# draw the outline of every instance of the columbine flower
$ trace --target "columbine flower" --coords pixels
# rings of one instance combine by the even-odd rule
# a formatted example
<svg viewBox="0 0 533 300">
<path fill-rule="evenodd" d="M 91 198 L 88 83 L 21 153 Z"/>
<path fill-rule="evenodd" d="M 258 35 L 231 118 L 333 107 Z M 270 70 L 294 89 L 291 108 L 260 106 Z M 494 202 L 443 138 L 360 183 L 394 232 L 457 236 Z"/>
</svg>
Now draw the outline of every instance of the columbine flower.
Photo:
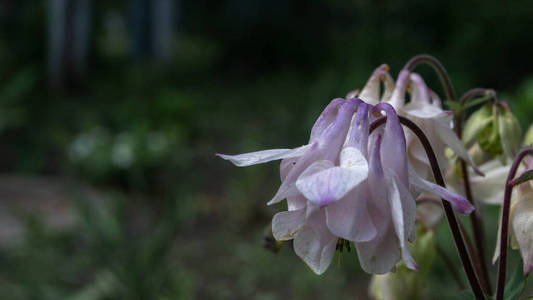
<svg viewBox="0 0 533 300">
<path fill-rule="evenodd" d="M 390 271 L 401 256 L 408 268 L 417 269 L 416 262 L 410 257 L 407 241 L 413 241 L 416 205 L 410 192 L 410 188 L 426 191 L 447 199 L 462 213 L 468 212 L 473 209 L 465 199 L 423 179 L 410 170 L 407 160 L 404 134 L 395 111 L 389 104 L 382 103 L 373 108 L 359 99 L 335 99 L 327 106 L 313 127 L 309 144 L 295 149 L 275 149 L 231 156 L 218 154 L 222 158 L 229 160 L 240 167 L 283 158 L 280 168 L 282 184 L 269 205 L 287 198 L 288 210 L 275 215 L 272 222 L 272 233 L 277 240 L 294 240 L 294 251 L 318 274 L 323 273 L 331 263 L 338 237 L 355 242 L 363 269 L 370 273 L 384 273 Z M 372 115 L 387 114 L 386 126 L 375 131 L 369 144 L 369 132 L 370 110 Z"/>
<path fill-rule="evenodd" d="M 523 261 L 523 271 L 525 276 L 528 276 L 533 269 L 533 181 L 528 181 L 517 186 L 517 192 L 512 195 L 509 219 L 509 234 L 511 238 L 511 248 L 519 250 Z M 500 253 L 501 220 L 502 218 L 500 214 L 500 222 L 498 230 L 497 241 L 492 263 L 495 263 L 499 257 Z M 526 168 L 521 167 L 521 170 L 532 169 L 533 167 L 533 161 L 530 157 L 525 159 Z"/>
<path fill-rule="evenodd" d="M 276 203 L 286 198 L 288 203 L 288 211 L 275 214 L 273 221 L 273 235 L 278 240 L 294 239 L 294 251 L 318 274 L 323 273 L 329 265 L 334 254 L 337 238 L 328 227 L 328 223 L 338 235 L 353 239 L 372 239 L 375 230 L 372 224 L 349 226 L 350 222 L 343 224 L 338 224 L 349 217 L 347 213 L 354 212 L 361 217 L 355 221 L 364 220 L 364 209 L 358 209 L 358 204 L 336 218 L 330 215 L 336 211 L 342 210 L 347 201 L 342 201 L 337 205 L 333 205 L 367 177 L 368 168 L 366 160 L 361 152 L 356 148 L 362 141 L 356 137 L 349 139 L 347 145 L 343 147 L 358 102 L 355 98 L 347 101 L 343 99 L 334 99 L 326 108 L 313 126 L 309 144 L 295 149 L 274 149 L 232 156 L 218 155 L 241 167 L 283 158 L 280 168 L 282 183 L 277 193 L 268 204 Z M 355 134 L 358 130 L 351 130 Z"/>
</svg>

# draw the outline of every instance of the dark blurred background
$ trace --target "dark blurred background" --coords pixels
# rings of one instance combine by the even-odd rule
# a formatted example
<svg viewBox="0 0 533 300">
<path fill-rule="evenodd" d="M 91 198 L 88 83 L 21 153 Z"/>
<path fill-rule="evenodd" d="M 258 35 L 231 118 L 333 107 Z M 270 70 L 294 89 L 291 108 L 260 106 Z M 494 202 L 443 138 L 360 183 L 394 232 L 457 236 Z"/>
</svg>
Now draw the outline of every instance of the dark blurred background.
<svg viewBox="0 0 533 300">
<path fill-rule="evenodd" d="M 279 185 L 277 163 L 240 169 L 214 157 L 215 152 L 232 154 L 270 148 L 284 148 L 304 145 L 314 120 L 328 100 L 363 86 L 373 69 L 382 63 L 388 63 L 394 76 L 411 56 L 421 53 L 433 54 L 445 64 L 459 94 L 477 86 L 495 88 L 502 99 L 510 102 L 525 128 L 532 121 L 533 105 L 533 2 L 522 0 L 509 2 L 495 1 L 383 1 L 131 0 L 64 0 L 30 1 L 0 0 L 0 294 L 2 299 L 310 299 L 366 299 L 369 276 L 360 270 L 354 251 L 337 256 L 326 274 L 316 277 L 294 253 L 289 242 L 283 245 L 278 254 L 263 248 L 272 215 L 286 204 L 267 208 L 266 204 Z M 427 284 L 436 299 L 456 299 L 457 287 L 438 258 Z M 457 262 L 446 226 L 439 229 L 439 243 Z M 417 68 L 443 98 L 437 77 L 426 67 Z M 489 212 L 488 232 L 495 232 L 497 212 Z M 493 250 L 493 238 L 488 238 L 488 249 Z"/>
</svg>

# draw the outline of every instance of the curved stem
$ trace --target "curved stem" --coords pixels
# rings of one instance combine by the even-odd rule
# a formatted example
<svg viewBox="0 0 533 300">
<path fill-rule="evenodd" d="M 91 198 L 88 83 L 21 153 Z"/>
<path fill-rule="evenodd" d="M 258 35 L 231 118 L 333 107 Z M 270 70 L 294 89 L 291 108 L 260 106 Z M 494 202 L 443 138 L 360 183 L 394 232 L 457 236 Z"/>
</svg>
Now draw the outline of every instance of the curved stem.
<svg viewBox="0 0 533 300">
<path fill-rule="evenodd" d="M 514 160 L 508 175 L 506 182 L 502 211 L 500 243 L 500 258 L 498 272 L 498 282 L 496 294 L 496 300 L 503 300 L 505 284 L 506 270 L 508 235 L 509 215 L 512 190 L 514 186 L 511 182 L 514 177 L 515 176 L 520 163 L 526 155 L 533 155 L 533 148 L 529 147 L 518 153 Z"/>
<path fill-rule="evenodd" d="M 467 165 L 465 159 L 460 159 L 460 165 L 463 178 L 463 187 L 465 191 L 465 197 L 476 209 L 469 215 L 477 251 L 477 255 L 479 259 L 476 263 L 476 269 L 481 275 L 481 280 L 484 292 L 490 295 L 492 290 L 488 274 L 487 265 L 488 262 L 485 255 L 484 242 L 484 233 L 482 223 L 482 219 L 480 214 L 479 207 L 474 201 L 470 184 L 469 174 L 467 169 Z M 462 134 L 462 114 L 455 115 L 455 130 L 457 135 L 461 140 Z M 461 99 L 462 102 L 472 98 L 463 96 Z M 473 250 L 471 252 L 472 257 L 476 256 Z"/>
<path fill-rule="evenodd" d="M 432 56 L 428 55 L 417 55 L 409 60 L 403 68 L 410 71 L 416 66 L 420 63 L 425 63 L 433 67 L 438 74 L 441 81 L 445 90 L 445 92 L 448 98 L 453 101 L 457 101 L 454 90 L 449 77 L 446 70 L 439 60 Z"/>
<path fill-rule="evenodd" d="M 473 98 L 488 96 L 489 95 L 495 98 L 495 91 L 491 89 L 479 88 L 475 88 L 468 91 L 464 94 L 461 97 L 459 101 L 462 105 L 466 103 L 469 100 Z"/>
<path fill-rule="evenodd" d="M 484 296 L 465 245 L 458 222 L 450 203 L 442 199 L 442 203 L 459 255 L 464 269 L 473 292 L 477 299 L 482 300 Z M 399 116 L 401 124 L 409 128 L 417 137 L 423 146 L 431 166 L 436 183 L 445 188 L 445 183 L 435 154 L 429 141 L 423 132 L 415 123 L 404 117 Z M 370 133 L 377 128 L 386 122 L 386 117 L 382 117 L 371 124 L 369 130 Z"/>
</svg>

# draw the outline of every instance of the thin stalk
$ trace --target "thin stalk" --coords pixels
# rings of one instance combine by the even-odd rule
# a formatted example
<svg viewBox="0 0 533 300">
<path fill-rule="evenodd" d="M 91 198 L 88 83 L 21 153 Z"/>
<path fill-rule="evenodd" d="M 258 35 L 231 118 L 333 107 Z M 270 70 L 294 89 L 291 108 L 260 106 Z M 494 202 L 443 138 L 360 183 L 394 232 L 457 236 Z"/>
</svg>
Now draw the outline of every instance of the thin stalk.
<svg viewBox="0 0 533 300">
<path fill-rule="evenodd" d="M 533 155 L 533 148 L 528 147 L 517 154 L 509 172 L 506 182 L 503 204 L 502 211 L 500 245 L 500 256 L 498 272 L 498 279 L 496 295 L 496 300 L 503 300 L 505 286 L 506 268 L 508 238 L 509 213 L 512 191 L 514 186 L 511 182 L 515 176 L 520 163 L 526 155 Z"/>
<path fill-rule="evenodd" d="M 482 224 L 482 220 L 479 209 L 479 205 L 474 201 L 472 193 L 467 165 L 463 159 L 460 159 L 460 165 L 463 178 L 463 187 L 465 191 L 465 198 L 476 208 L 469 216 L 472 227 L 472 230 L 479 260 L 476 268 L 481 274 L 481 279 L 483 288 L 486 294 L 492 294 L 492 290 L 487 267 L 488 262 L 485 255 L 484 242 L 484 233 Z M 457 115 L 455 119 L 456 128 L 456 134 L 460 139 L 462 136 L 462 115 Z M 474 256 L 476 255 L 472 254 L 470 255 Z"/>
<path fill-rule="evenodd" d="M 463 239 L 459 225 L 452 207 L 450 203 L 442 199 L 442 203 L 458 252 L 470 285 L 477 300 L 483 300 L 484 296 L 475 272 Z M 401 123 L 412 131 L 418 138 L 423 146 L 431 166 L 434 177 L 437 184 L 445 188 L 445 183 L 435 154 L 429 141 L 421 129 L 414 123 L 408 119 L 400 116 L 399 118 Z M 386 122 L 386 117 L 383 117 L 371 123 L 369 131 L 371 132 Z"/>
<path fill-rule="evenodd" d="M 490 89 L 480 88 L 475 88 L 468 91 L 464 94 L 462 96 L 459 101 L 463 106 L 468 100 L 475 98 L 490 96 L 494 98 L 495 93 L 494 90 Z"/>
</svg>

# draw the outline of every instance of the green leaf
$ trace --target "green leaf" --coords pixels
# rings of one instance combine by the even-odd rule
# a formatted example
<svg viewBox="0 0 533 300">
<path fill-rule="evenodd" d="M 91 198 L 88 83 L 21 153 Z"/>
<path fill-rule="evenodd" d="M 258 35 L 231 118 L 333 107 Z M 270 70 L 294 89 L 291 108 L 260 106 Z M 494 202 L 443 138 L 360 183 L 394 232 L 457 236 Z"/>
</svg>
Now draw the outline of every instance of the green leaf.
<svg viewBox="0 0 533 300">
<path fill-rule="evenodd" d="M 477 300 L 477 299 L 474 294 L 471 290 L 467 290 L 462 292 L 463 296 L 463 299 L 468 300 Z M 488 300 L 494 300 L 495 298 L 489 296 L 485 296 L 485 299 Z"/>
<path fill-rule="evenodd" d="M 511 181 L 511 185 L 515 186 L 530 180 L 533 179 L 533 170 L 528 170 L 524 172 L 518 177 Z"/>
<path fill-rule="evenodd" d="M 509 300 L 513 300 L 518 298 L 518 297 L 523 291 L 525 287 L 526 278 L 523 274 L 522 263 L 515 267 L 512 275 L 505 287 L 504 295 L 504 299 Z"/>
</svg>

